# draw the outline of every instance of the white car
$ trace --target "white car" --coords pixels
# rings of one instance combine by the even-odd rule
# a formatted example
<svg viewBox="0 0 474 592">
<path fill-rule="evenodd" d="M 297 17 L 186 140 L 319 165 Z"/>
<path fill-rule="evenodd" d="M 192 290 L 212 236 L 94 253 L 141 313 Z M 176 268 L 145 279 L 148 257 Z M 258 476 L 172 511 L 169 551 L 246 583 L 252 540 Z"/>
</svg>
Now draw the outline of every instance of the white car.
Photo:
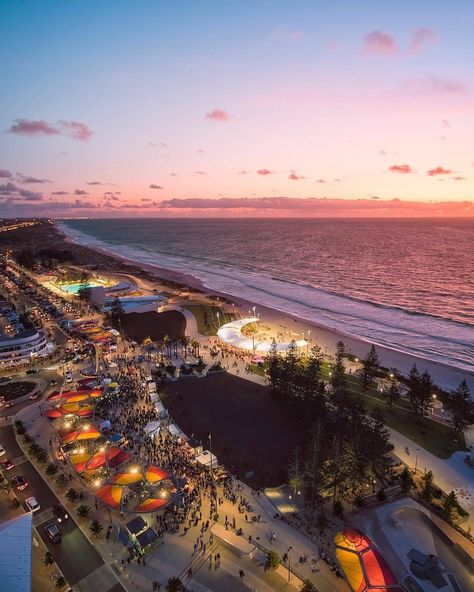
<svg viewBox="0 0 474 592">
<path fill-rule="evenodd" d="M 31 512 L 35 512 L 39 510 L 40 508 L 40 506 L 35 497 L 30 497 L 26 499 L 26 504 L 28 508 Z"/>
<path fill-rule="evenodd" d="M 66 383 L 72 383 L 73 381 L 73 376 L 71 371 L 69 369 L 65 374 Z"/>
<path fill-rule="evenodd" d="M 6 455 L 5 454 L 6 452 L 3 446 L 0 443 L 0 456 Z"/>
</svg>

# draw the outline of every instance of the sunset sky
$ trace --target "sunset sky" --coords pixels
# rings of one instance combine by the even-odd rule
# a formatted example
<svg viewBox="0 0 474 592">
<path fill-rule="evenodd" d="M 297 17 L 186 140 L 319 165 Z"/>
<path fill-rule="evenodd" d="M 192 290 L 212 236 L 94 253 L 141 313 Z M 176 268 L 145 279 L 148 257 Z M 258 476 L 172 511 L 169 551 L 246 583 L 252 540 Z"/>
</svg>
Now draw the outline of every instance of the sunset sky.
<svg viewBox="0 0 474 592">
<path fill-rule="evenodd" d="M 47 1 L 2 0 L 0 8 L 0 216 L 50 216 L 379 215 L 474 215 L 474 2 L 470 0 L 334 1 L 301 0 Z"/>
</svg>

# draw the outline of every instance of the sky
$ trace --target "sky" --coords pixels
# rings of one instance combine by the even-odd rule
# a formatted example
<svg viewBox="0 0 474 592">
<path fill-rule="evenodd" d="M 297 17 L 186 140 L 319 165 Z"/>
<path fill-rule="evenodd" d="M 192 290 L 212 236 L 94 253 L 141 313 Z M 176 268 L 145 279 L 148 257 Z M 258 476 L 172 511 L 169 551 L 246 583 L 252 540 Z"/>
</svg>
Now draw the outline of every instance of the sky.
<svg viewBox="0 0 474 592">
<path fill-rule="evenodd" d="M 288 215 L 383 216 L 401 215 L 474 216 L 474 2 L 470 0 L 332 0 L 232 0 L 108 0 L 94 1 L 0 0 L 0 217 L 29 216 L 75 217 L 162 216 L 284 216 Z"/>
</svg>

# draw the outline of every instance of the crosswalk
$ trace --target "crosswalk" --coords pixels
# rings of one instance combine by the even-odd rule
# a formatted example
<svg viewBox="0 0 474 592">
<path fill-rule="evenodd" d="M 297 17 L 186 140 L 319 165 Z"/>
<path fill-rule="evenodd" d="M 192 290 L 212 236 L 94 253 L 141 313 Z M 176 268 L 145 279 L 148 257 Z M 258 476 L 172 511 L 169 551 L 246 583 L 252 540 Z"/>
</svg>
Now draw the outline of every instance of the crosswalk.
<svg viewBox="0 0 474 592">
<path fill-rule="evenodd" d="M 54 517 L 54 513 L 51 507 L 37 514 L 33 514 L 33 527 L 37 527 L 44 523 L 44 522 L 48 521 Z"/>
</svg>

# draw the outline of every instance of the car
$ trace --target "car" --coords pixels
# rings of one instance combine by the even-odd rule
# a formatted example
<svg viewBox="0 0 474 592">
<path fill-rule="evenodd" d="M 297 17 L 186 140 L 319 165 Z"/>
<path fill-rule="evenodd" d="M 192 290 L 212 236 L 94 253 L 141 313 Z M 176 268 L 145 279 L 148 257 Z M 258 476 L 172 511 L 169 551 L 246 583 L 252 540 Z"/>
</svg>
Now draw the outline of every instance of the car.
<svg viewBox="0 0 474 592">
<path fill-rule="evenodd" d="M 58 384 L 57 380 L 53 379 L 50 382 L 50 386 L 56 386 Z"/>
<path fill-rule="evenodd" d="M 13 485 L 15 486 L 17 490 L 23 490 L 27 488 L 29 484 L 24 478 L 22 475 L 16 475 L 12 480 Z"/>
<path fill-rule="evenodd" d="M 8 459 L 2 461 L 1 465 L 3 468 L 3 469 L 7 471 L 12 469 L 14 466 L 12 462 Z"/>
<path fill-rule="evenodd" d="M 57 543 L 61 542 L 61 533 L 58 527 L 55 523 L 51 523 L 47 525 L 46 524 L 45 529 L 46 533 L 48 537 L 53 543 Z"/>
<path fill-rule="evenodd" d="M 6 452 L 3 446 L 0 443 L 0 456 L 6 455 L 5 454 Z"/>
<path fill-rule="evenodd" d="M 29 375 L 38 373 L 40 371 L 37 369 L 30 369 L 26 371 L 26 374 Z"/>
<path fill-rule="evenodd" d="M 40 506 L 38 502 L 35 497 L 30 497 L 26 499 L 26 504 L 28 508 L 31 512 L 35 512 L 39 510 Z"/>
<path fill-rule="evenodd" d="M 66 383 L 71 383 L 73 382 L 73 378 L 72 373 L 69 369 L 69 371 L 66 371 L 65 375 Z"/>
<path fill-rule="evenodd" d="M 39 391 L 35 393 L 34 393 L 31 395 L 29 397 L 30 400 L 34 400 L 38 398 L 40 396 L 40 392 Z"/>
<path fill-rule="evenodd" d="M 54 513 L 56 517 L 58 522 L 61 523 L 66 521 L 69 519 L 69 515 L 63 505 L 59 504 L 53 507 L 53 513 Z"/>
</svg>

